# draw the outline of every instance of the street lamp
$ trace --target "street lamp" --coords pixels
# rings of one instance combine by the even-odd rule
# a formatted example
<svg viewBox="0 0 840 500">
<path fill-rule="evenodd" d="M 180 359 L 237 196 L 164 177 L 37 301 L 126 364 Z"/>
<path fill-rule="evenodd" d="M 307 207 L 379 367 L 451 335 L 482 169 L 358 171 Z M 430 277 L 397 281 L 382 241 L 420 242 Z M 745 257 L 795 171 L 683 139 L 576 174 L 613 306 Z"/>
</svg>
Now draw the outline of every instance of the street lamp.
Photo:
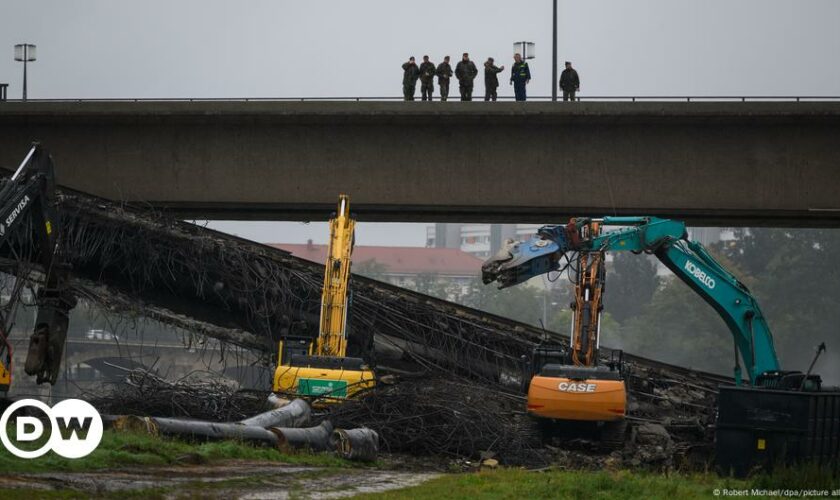
<svg viewBox="0 0 840 500">
<path fill-rule="evenodd" d="M 514 53 L 518 53 L 522 56 L 523 60 L 532 59 L 535 57 L 535 44 L 532 42 L 521 41 L 519 42 L 514 42 L 513 47 Z"/>
<path fill-rule="evenodd" d="M 33 44 L 16 44 L 14 47 L 14 55 L 15 61 L 19 61 L 24 63 L 22 100 L 23 98 L 24 102 L 27 98 L 27 63 L 32 62 L 36 60 L 36 46 Z"/>
</svg>

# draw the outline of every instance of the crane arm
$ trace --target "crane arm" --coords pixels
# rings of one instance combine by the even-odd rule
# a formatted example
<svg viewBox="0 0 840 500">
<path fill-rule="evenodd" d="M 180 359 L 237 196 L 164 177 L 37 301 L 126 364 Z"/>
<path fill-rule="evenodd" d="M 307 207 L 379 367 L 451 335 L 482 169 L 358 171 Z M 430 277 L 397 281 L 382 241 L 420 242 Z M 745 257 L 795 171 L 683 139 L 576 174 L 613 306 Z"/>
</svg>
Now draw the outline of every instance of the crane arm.
<svg viewBox="0 0 840 500">
<path fill-rule="evenodd" d="M 770 330 L 756 301 L 749 289 L 722 266 L 697 242 L 688 241 L 685 223 L 651 217 L 605 217 L 599 220 L 602 226 L 621 226 L 620 228 L 594 235 L 582 234 L 580 229 L 588 226 L 590 219 L 573 219 L 568 225 L 553 225 L 540 228 L 536 236 L 524 242 L 508 241 L 501 251 L 482 266 L 483 280 L 486 284 L 497 280 L 502 288 L 520 283 L 534 276 L 563 269 L 571 252 L 624 251 L 654 254 L 678 277 L 715 309 L 730 329 L 751 383 L 755 386 L 764 377 L 770 377 L 779 372 L 779 365 Z M 736 364 L 735 371 L 736 383 L 741 379 L 740 366 Z"/>
</svg>

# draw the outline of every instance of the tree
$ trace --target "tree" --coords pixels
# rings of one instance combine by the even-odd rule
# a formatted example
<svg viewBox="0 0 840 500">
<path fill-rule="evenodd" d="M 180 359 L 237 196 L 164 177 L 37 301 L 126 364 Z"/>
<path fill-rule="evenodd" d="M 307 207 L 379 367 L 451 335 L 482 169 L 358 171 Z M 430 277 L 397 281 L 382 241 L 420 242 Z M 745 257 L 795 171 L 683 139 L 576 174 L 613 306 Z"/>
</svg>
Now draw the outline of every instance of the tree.
<svg viewBox="0 0 840 500">
<path fill-rule="evenodd" d="M 359 263 L 354 263 L 351 269 L 353 273 L 376 280 L 386 282 L 388 281 L 387 277 L 388 265 L 380 263 L 374 259 L 370 259 Z"/>
<path fill-rule="evenodd" d="M 480 278 L 476 277 L 468 285 L 468 293 L 462 296 L 459 302 L 467 306 L 482 310 L 487 312 L 533 325 L 539 325 L 539 321 L 543 315 L 543 303 L 538 289 L 523 284 L 499 290 L 495 284 L 484 285 Z"/>
<path fill-rule="evenodd" d="M 831 383 L 840 383 L 840 324 L 840 309 L 837 305 L 840 297 L 840 272 L 837 263 L 840 259 L 840 231 L 832 229 L 785 229 L 752 228 L 735 230 L 736 244 L 722 245 L 721 251 L 752 277 L 750 284 L 774 336 L 775 345 L 783 370 L 806 370 L 814 354 L 813 347 L 824 340 L 830 350 L 815 370 Z"/>
<path fill-rule="evenodd" d="M 409 288 L 417 292 L 445 300 L 449 300 L 456 295 L 452 293 L 454 284 L 445 278 L 435 274 L 427 273 L 420 273 L 415 276 Z"/>
<path fill-rule="evenodd" d="M 629 252 L 613 252 L 612 272 L 607 276 L 605 290 L 605 309 L 610 313 L 614 320 L 623 323 L 628 319 L 638 315 L 643 307 L 650 303 L 659 285 L 659 279 L 656 273 L 656 264 L 645 255 L 635 255 Z"/>
<path fill-rule="evenodd" d="M 663 286 L 657 290 L 649 303 L 641 309 L 639 314 L 622 324 L 619 336 L 615 340 L 618 347 L 634 354 L 694 368 L 728 374 L 734 365 L 734 350 L 732 337 L 726 325 L 717 313 L 692 290 L 677 278 L 672 276 L 664 280 Z"/>
</svg>

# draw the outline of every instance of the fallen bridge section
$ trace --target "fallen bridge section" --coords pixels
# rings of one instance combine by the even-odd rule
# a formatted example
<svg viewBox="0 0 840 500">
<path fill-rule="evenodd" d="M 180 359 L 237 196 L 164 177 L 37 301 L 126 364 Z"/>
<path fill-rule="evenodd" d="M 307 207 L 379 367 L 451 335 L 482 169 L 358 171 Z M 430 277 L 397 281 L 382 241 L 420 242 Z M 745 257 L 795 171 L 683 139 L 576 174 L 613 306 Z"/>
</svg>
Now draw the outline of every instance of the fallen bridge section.
<svg viewBox="0 0 840 500">
<path fill-rule="evenodd" d="M 776 225 L 840 227 L 836 139 L 840 134 L 840 102 L 652 102 L 530 103 L 212 102 L 50 102 L 6 103 L 0 106 L 0 167 L 14 168 L 32 139 L 41 140 L 57 159 L 57 177 L 60 184 L 112 200 L 143 202 L 191 218 L 322 220 L 332 211 L 336 192 L 351 193 L 360 220 L 422 221 L 551 222 L 573 215 L 648 214 L 681 218 L 695 225 Z"/>
<path fill-rule="evenodd" d="M 278 338 L 291 332 L 298 334 L 318 331 L 323 266 L 292 256 L 288 252 L 173 219 L 152 211 L 114 204 L 88 195 L 65 191 L 58 196 L 63 228 L 63 251 L 73 268 L 72 275 L 76 294 L 111 311 L 144 316 L 193 332 L 274 356 Z M 560 344 L 567 338 L 521 323 L 356 275 L 351 281 L 354 303 L 349 321 L 350 355 L 364 355 L 375 341 L 378 367 L 395 361 L 404 369 L 447 374 L 491 383 L 506 382 L 517 388 L 523 371 L 523 360 L 547 335 Z M 13 256 L 29 255 L 26 240 L 15 238 L 0 247 L 0 256 L 14 264 Z M 695 373 L 646 360 L 630 358 L 653 368 Z M 31 266 L 5 266 L 8 273 L 28 272 Z M 709 380 L 722 383 L 726 378 L 705 376 Z"/>
<path fill-rule="evenodd" d="M 275 356 L 277 335 L 317 329 L 324 267 L 292 256 L 286 252 L 175 220 L 147 210 L 137 210 L 77 193 L 64 192 L 59 196 L 64 236 L 62 249 L 72 265 L 73 292 L 115 314 L 145 316 L 203 335 L 265 353 L 268 360 Z M 534 345 L 547 337 L 562 344 L 564 337 L 523 324 L 355 275 L 350 283 L 355 297 L 349 322 L 351 351 L 362 352 L 375 341 L 374 363 L 380 373 L 398 373 L 403 380 L 393 387 L 383 382 L 363 406 L 348 406 L 347 412 L 334 415 L 346 427 L 367 426 L 381 430 L 388 449 L 418 452 L 442 440 L 450 443 L 447 453 L 471 455 L 505 443 L 525 443 L 520 424 L 524 397 L 519 393 L 524 361 Z M 708 447 L 717 385 L 732 380 L 628 355 L 629 418 L 631 422 L 661 426 L 666 451 L 651 456 L 658 461 L 672 460 L 674 444 Z M 164 413 L 182 399 L 201 405 L 209 398 L 198 396 L 193 387 L 158 380 L 140 371 L 131 392 L 121 385 L 110 398 L 120 410 L 143 404 Z M 26 237 L 9 240 L 0 247 L 5 272 L 22 274 L 32 267 L 13 258 L 29 255 Z M 203 384 L 198 390 L 220 395 L 226 413 L 248 406 L 253 398 L 234 397 L 227 386 Z M 507 461 L 531 460 L 530 445 L 509 446 Z M 418 436 L 426 440 L 425 448 L 415 443 Z M 196 409 L 185 413 L 195 418 Z"/>
</svg>

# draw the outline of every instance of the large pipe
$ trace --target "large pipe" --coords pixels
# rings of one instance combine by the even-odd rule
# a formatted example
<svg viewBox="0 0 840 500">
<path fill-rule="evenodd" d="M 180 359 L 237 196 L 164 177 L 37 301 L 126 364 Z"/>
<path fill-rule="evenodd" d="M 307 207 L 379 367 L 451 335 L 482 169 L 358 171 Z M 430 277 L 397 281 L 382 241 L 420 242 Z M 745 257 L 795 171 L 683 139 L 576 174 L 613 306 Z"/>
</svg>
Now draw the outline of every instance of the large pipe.
<svg viewBox="0 0 840 500">
<path fill-rule="evenodd" d="M 260 427 L 244 425 L 237 423 L 219 423 L 203 421 L 168 418 L 150 417 L 125 416 L 118 419 L 114 424 L 114 428 L 118 430 L 129 430 L 145 432 L 153 435 L 177 436 L 195 439 L 197 438 L 213 440 L 232 439 L 269 445 L 275 447 L 279 445 L 279 439 L 275 433 Z"/>
<path fill-rule="evenodd" d="M 287 446 L 293 448 L 308 448 L 314 451 L 328 451 L 332 449 L 330 437 L 333 431 L 333 427 L 330 421 L 325 420 L 319 425 L 315 427 L 305 428 L 281 428 L 275 427 L 268 429 L 277 435 L 280 447 Z"/>
<path fill-rule="evenodd" d="M 377 433 L 371 429 L 367 428 L 359 428 L 357 429 L 337 429 L 332 433 L 331 440 L 331 444 L 342 458 L 353 460 L 366 461 L 373 461 L 377 458 L 379 447 L 379 438 Z"/>
<path fill-rule="evenodd" d="M 311 412 L 309 404 L 305 401 L 301 399 L 295 399 L 290 403 L 279 408 L 268 411 L 247 419 L 241 420 L 239 424 L 247 426 L 253 426 L 261 428 L 276 427 L 282 427 L 291 428 L 302 427 L 308 424 Z"/>
</svg>

